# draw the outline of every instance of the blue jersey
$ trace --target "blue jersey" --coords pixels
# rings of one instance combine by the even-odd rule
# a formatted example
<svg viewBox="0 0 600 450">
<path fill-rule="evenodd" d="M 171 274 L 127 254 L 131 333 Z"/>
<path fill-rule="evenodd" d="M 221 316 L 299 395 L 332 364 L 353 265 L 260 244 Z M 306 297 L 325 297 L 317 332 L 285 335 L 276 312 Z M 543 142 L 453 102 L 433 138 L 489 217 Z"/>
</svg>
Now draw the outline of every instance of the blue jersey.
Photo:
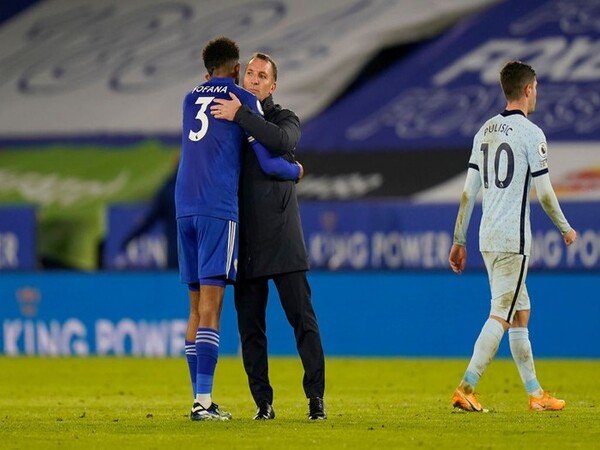
<svg viewBox="0 0 600 450">
<path fill-rule="evenodd" d="M 242 103 L 248 106 L 254 111 L 262 115 L 260 104 L 254 95 L 236 85 L 232 78 L 220 78 L 216 77 L 196 87 L 185 97 L 183 105 L 183 124 L 182 147 L 175 192 L 176 218 L 194 215 L 208 216 L 238 222 L 238 184 L 241 167 L 241 153 L 247 138 L 243 130 L 234 122 L 216 119 L 210 113 L 210 105 L 215 98 L 230 99 L 229 93 L 234 93 Z"/>
</svg>

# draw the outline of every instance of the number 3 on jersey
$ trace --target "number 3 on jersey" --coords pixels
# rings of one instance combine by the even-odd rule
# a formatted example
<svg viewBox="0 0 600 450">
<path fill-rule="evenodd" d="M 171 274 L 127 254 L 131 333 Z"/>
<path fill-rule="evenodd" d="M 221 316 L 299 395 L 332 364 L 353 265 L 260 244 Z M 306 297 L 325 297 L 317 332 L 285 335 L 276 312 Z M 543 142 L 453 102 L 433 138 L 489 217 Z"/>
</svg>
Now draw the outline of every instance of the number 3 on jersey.
<svg viewBox="0 0 600 450">
<path fill-rule="evenodd" d="M 188 138 L 192 141 L 196 142 L 201 140 L 206 134 L 208 130 L 209 123 L 208 118 L 206 114 L 206 110 L 209 105 L 214 99 L 216 97 L 198 97 L 195 103 L 196 105 L 200 105 L 200 108 L 195 118 L 200 121 L 200 130 L 196 131 L 189 130 Z"/>
<path fill-rule="evenodd" d="M 507 188 L 511 183 L 514 173 L 514 154 L 512 149 L 508 143 L 501 143 L 498 147 L 496 151 L 494 160 L 495 186 L 501 189 Z M 483 174 L 484 188 L 489 188 L 488 175 L 488 162 L 489 144 L 484 142 L 481 146 L 481 150 L 483 153 Z M 507 162 L 506 169 L 506 174 L 503 180 L 499 179 L 500 164 L 500 160 L 503 153 L 505 153 Z"/>
</svg>

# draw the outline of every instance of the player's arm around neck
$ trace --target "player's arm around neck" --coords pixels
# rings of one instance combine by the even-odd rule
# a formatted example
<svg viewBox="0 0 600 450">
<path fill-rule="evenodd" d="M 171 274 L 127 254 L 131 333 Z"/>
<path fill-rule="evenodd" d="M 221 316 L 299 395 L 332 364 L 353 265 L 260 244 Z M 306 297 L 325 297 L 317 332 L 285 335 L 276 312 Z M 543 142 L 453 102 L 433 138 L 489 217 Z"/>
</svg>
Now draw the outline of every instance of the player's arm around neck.
<svg viewBox="0 0 600 450">
<path fill-rule="evenodd" d="M 569 245 L 577 239 L 576 231 L 572 229 L 562 211 L 558 202 L 558 200 L 551 184 L 549 174 L 545 173 L 546 174 L 534 177 L 534 181 L 537 195 L 543 209 L 560 231 L 566 244 Z"/>
<path fill-rule="evenodd" d="M 298 163 L 294 162 L 292 163 L 281 157 L 275 157 L 270 154 L 266 148 L 253 137 L 248 135 L 248 141 L 256 155 L 262 171 L 266 174 L 277 178 L 283 180 L 297 181 L 304 175 L 303 167 Z"/>
<path fill-rule="evenodd" d="M 450 252 L 449 261 L 451 267 L 454 272 L 459 273 L 463 271 L 466 264 L 466 236 L 470 220 L 477 196 L 481 187 L 481 180 L 477 169 L 469 167 L 465 183 L 461 197 L 459 209 L 455 225 L 453 245 Z"/>
</svg>

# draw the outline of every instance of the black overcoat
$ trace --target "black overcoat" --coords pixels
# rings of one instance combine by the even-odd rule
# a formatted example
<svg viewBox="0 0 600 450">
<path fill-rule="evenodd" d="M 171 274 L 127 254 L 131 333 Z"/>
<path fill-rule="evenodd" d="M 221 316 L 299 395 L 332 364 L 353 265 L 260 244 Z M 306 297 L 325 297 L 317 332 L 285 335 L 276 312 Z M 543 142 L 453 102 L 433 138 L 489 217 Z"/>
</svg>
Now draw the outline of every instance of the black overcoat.
<svg viewBox="0 0 600 450">
<path fill-rule="evenodd" d="M 308 262 L 299 213 L 295 182 L 278 180 L 263 173 L 253 150 L 247 149 L 243 153 L 242 171 L 239 188 L 239 228 L 238 279 L 242 280 L 304 270 L 309 270 Z M 300 123 L 298 117 L 291 111 L 274 104 L 270 95 L 261 103 L 264 113 L 264 118 L 254 113 L 246 106 L 242 106 L 236 114 L 234 120 L 272 153 L 293 162 L 295 149 L 300 137 Z"/>
</svg>

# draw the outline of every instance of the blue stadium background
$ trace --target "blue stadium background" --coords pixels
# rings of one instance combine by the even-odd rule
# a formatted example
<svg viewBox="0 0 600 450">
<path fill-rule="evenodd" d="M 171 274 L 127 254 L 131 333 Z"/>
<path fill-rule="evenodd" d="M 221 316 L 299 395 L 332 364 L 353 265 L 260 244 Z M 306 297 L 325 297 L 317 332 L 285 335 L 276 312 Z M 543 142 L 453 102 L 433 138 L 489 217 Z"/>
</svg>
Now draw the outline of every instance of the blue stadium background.
<svg viewBox="0 0 600 450">
<path fill-rule="evenodd" d="M 538 111 L 532 118 L 549 137 L 551 177 L 566 215 L 579 233 L 579 243 L 569 249 L 537 203 L 532 202 L 533 251 L 528 286 L 534 310 L 530 327 L 538 357 L 599 357 L 600 227 L 600 73 L 597 69 L 600 21 L 600 2 L 559 0 L 509 1 L 463 0 L 435 6 L 409 1 L 306 2 L 303 12 L 289 0 L 274 2 L 238 1 L 201 11 L 197 2 L 131 2 L 127 4 L 59 1 L 6 2 L 0 6 L 0 193 L 0 245 L 0 352 L 9 355 L 116 355 L 171 356 L 183 354 L 187 295 L 174 270 L 167 269 L 165 226 L 157 224 L 124 248 L 122 239 L 145 217 L 152 194 L 166 180 L 168 167 L 147 167 L 155 182 L 124 202 L 107 200 L 102 207 L 102 237 L 92 245 L 98 257 L 92 268 L 58 262 L 47 254 L 54 234 L 40 232 L 47 214 L 27 185 L 31 172 L 19 171 L 19 153 L 30 158 L 61 145 L 91 155 L 90 145 L 109 155 L 135 151 L 137 143 L 157 142 L 159 147 L 176 147 L 180 137 L 177 110 L 182 92 L 203 74 L 199 58 L 181 70 L 171 70 L 185 59 L 172 48 L 194 55 L 212 35 L 232 33 L 247 54 L 259 49 L 270 53 L 280 62 L 281 79 L 274 100 L 300 113 L 304 130 L 297 158 L 306 164 L 307 176 L 298 186 L 305 237 L 311 260 L 310 282 L 327 355 L 467 356 L 490 306 L 487 278 L 476 246 L 480 207 L 476 207 L 470 231 L 468 272 L 458 277 L 449 271 L 446 261 L 472 136 L 484 120 L 504 107 L 497 81 L 498 66 L 513 57 L 533 63 L 540 83 Z M 293 337 L 272 287 L 268 310 L 269 347 L 272 354 L 295 354 Z M 236 354 L 239 346 L 230 289 L 224 306 L 222 353 Z M 258 16 L 239 14 L 239 10 L 258 10 L 268 17 L 273 30 L 269 35 Z M 218 23 L 206 36 L 190 30 L 203 21 Z M 189 30 L 172 43 L 168 24 Z M 63 176 L 40 168 L 40 173 L 56 180 Z M 102 49 L 92 58 L 84 49 Z M 147 99 L 165 108 L 147 108 Z M 399 14 L 410 6 L 418 13 Z M 61 245 L 70 249 L 68 235 Z M 509 354 L 505 342 L 500 354 Z"/>
</svg>

